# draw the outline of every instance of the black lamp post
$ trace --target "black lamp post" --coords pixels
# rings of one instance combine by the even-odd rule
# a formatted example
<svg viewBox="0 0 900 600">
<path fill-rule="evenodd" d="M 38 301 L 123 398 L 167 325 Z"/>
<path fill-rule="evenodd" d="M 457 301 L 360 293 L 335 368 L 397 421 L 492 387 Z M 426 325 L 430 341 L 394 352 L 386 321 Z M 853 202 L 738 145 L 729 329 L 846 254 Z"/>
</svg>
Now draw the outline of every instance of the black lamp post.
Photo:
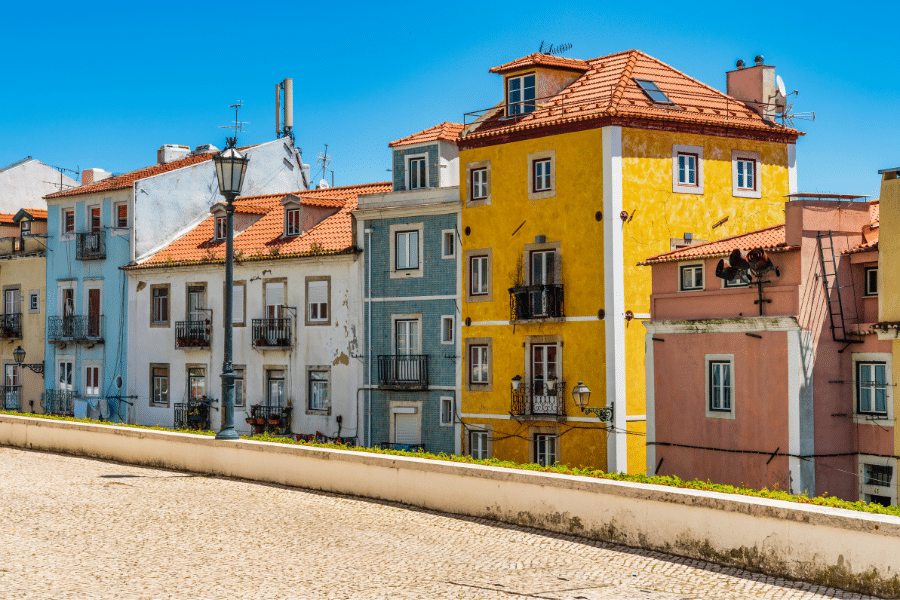
<svg viewBox="0 0 900 600">
<path fill-rule="evenodd" d="M 41 374 L 44 378 L 44 363 L 24 364 L 26 353 L 24 349 L 19 345 L 13 353 L 15 362 L 21 367 L 27 368 L 38 374 Z"/>
<path fill-rule="evenodd" d="M 611 405 L 607 407 L 587 407 L 591 392 L 580 380 L 572 391 L 573 400 L 583 413 L 592 414 L 597 417 L 602 422 L 611 422 L 613 418 L 614 407 Z"/>
<path fill-rule="evenodd" d="M 240 193 L 249 158 L 239 152 L 235 147 L 236 138 L 227 138 L 226 149 L 216 154 L 213 159 L 216 168 L 219 190 L 226 200 L 227 230 L 226 235 L 225 314 L 224 356 L 222 378 L 222 426 L 215 438 L 235 441 L 239 436 L 234 428 L 234 372 L 232 360 L 233 306 L 233 230 L 234 200 Z"/>
</svg>

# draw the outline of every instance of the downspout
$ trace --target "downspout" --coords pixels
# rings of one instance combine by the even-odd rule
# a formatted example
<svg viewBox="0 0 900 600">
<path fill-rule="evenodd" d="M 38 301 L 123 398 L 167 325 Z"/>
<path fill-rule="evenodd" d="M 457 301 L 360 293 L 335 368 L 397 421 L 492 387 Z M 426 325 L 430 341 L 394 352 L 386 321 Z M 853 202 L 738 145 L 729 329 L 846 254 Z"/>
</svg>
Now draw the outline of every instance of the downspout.
<svg viewBox="0 0 900 600">
<path fill-rule="evenodd" d="M 372 400 L 371 396 L 372 374 L 372 312 L 371 289 L 372 285 L 371 278 L 372 275 L 371 228 L 367 228 L 363 231 L 367 234 L 366 247 L 366 253 L 368 257 L 368 270 L 367 285 L 368 303 L 367 308 L 368 312 L 367 355 L 368 384 L 366 417 L 367 421 L 367 427 L 366 446 L 371 448 L 371 410 Z"/>
</svg>

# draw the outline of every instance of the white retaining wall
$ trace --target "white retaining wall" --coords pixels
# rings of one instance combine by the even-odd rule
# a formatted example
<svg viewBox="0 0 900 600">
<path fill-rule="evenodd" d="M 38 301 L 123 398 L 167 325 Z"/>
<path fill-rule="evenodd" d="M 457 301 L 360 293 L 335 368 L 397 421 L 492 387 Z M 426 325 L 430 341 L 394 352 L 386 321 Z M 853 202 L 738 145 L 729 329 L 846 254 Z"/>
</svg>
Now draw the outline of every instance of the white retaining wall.
<svg viewBox="0 0 900 600">
<path fill-rule="evenodd" d="M 5 415 L 0 415 L 0 444 L 257 481 L 385 500 L 468 516 L 480 517 L 712 561 L 778 576 L 895 598 L 900 597 L 900 518 L 765 499 L 667 487 L 378 454 L 253 441 L 219 442 L 213 437 Z"/>
</svg>

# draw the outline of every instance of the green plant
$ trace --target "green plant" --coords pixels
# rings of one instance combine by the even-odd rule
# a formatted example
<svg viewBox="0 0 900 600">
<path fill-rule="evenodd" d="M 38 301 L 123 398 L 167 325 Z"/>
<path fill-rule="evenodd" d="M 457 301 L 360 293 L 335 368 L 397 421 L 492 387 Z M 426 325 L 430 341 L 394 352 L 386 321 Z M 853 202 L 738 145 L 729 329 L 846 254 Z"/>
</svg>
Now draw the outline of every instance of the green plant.
<svg viewBox="0 0 900 600">
<path fill-rule="evenodd" d="M 280 248 L 276 247 L 274 247 L 270 249 L 270 255 L 274 256 L 278 256 L 280 252 Z"/>
<path fill-rule="evenodd" d="M 317 242 L 312 242 L 310 246 L 310 252 L 313 253 L 319 253 L 323 251 L 324 249 L 323 245 Z"/>
</svg>

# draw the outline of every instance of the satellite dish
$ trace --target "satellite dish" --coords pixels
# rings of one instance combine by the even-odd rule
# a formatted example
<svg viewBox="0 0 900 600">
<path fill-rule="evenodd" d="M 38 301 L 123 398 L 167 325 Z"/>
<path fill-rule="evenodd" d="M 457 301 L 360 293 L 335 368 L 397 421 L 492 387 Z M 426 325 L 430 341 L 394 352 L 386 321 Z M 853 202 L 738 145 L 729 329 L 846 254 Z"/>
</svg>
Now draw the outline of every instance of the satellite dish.
<svg viewBox="0 0 900 600">
<path fill-rule="evenodd" d="M 780 75 L 776 75 L 776 85 L 779 92 L 781 96 L 786 97 L 786 89 L 784 85 L 783 80 Z"/>
<path fill-rule="evenodd" d="M 777 88 L 775 96 L 775 112 L 782 115 L 786 109 L 786 91 L 781 75 L 776 76 L 776 86 Z"/>
</svg>

